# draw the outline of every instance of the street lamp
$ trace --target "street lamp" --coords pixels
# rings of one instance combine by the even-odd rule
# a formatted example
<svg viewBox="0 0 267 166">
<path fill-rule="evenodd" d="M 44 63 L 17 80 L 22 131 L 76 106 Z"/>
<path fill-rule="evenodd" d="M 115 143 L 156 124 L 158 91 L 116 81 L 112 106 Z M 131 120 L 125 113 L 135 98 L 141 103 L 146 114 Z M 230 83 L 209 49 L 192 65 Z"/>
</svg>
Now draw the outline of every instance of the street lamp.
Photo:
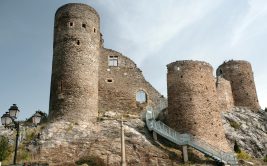
<svg viewBox="0 0 267 166">
<path fill-rule="evenodd" d="M 10 106 L 9 111 L 9 115 L 11 118 L 16 119 L 19 112 L 20 112 L 16 104 L 12 104 L 14 105 Z"/>
<path fill-rule="evenodd" d="M 40 111 L 35 111 L 37 112 L 33 115 L 32 120 L 33 124 L 37 126 L 40 122 L 42 117 L 42 114 L 41 116 Z"/>
<path fill-rule="evenodd" d="M 7 126 L 11 124 L 12 122 L 12 120 L 9 115 L 9 112 L 7 112 L 1 117 L 1 121 L 2 125 Z"/>
<path fill-rule="evenodd" d="M 15 121 L 17 118 L 19 112 L 20 112 L 16 104 L 14 104 L 9 108 L 9 112 L 6 112 L 1 118 L 1 122 L 5 127 L 6 128 L 10 128 L 11 130 L 15 129 L 16 131 L 15 151 L 14 156 L 13 164 L 16 165 L 16 161 L 18 145 L 18 141 L 20 128 L 19 121 Z M 40 123 L 42 115 L 37 110 L 36 112 L 32 118 L 33 123 L 37 126 L 38 123 Z"/>
</svg>

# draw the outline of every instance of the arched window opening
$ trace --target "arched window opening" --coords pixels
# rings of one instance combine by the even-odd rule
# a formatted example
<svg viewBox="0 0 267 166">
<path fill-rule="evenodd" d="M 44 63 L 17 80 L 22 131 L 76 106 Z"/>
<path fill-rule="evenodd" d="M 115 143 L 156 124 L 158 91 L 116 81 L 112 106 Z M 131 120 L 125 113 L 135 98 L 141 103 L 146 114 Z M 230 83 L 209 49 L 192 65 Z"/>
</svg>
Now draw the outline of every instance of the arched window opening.
<svg viewBox="0 0 267 166">
<path fill-rule="evenodd" d="M 140 103 L 144 103 L 147 102 L 147 96 L 146 92 L 145 92 L 142 90 L 141 90 L 137 92 L 136 95 L 136 101 Z"/>
</svg>

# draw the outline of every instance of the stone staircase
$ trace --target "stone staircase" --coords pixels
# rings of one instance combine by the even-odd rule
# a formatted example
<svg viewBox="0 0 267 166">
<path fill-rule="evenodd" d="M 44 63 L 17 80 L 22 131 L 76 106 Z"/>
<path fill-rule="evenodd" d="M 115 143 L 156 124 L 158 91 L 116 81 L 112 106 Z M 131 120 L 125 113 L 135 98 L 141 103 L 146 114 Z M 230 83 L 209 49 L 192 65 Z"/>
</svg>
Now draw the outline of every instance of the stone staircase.
<svg viewBox="0 0 267 166">
<path fill-rule="evenodd" d="M 154 112 L 152 108 L 148 108 L 146 114 L 146 124 L 149 130 L 154 132 L 160 135 L 170 141 L 178 145 L 187 145 L 197 150 L 210 157 L 218 162 L 225 164 L 234 165 L 238 165 L 238 162 L 234 154 L 232 153 L 225 152 L 209 144 L 202 140 L 194 138 L 192 135 L 188 134 L 181 134 L 172 129 L 162 122 L 160 121 L 156 121 L 154 117 Z"/>
</svg>

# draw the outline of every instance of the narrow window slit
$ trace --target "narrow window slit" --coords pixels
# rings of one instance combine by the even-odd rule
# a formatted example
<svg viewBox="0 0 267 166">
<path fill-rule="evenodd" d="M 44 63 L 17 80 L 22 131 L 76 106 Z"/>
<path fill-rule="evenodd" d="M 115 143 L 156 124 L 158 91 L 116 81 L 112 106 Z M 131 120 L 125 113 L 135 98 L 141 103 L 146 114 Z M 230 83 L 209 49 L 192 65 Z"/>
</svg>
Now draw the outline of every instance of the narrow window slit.
<svg viewBox="0 0 267 166">
<path fill-rule="evenodd" d="M 60 93 L 63 93 L 63 81 L 61 79 L 60 84 Z"/>
</svg>

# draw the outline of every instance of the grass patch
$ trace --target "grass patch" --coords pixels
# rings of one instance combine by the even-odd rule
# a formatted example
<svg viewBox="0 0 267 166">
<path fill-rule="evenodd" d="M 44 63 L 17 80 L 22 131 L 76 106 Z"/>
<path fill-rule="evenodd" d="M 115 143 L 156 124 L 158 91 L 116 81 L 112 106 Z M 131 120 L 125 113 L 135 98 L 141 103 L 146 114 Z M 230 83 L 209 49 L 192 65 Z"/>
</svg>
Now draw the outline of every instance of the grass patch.
<svg viewBox="0 0 267 166">
<path fill-rule="evenodd" d="M 241 150 L 241 152 L 239 153 L 237 153 L 237 158 L 239 159 L 246 160 L 250 160 L 251 158 L 251 156 L 247 153 L 246 152 Z"/>
<path fill-rule="evenodd" d="M 68 132 L 72 131 L 73 127 L 74 127 L 73 124 L 69 124 L 68 128 L 65 130 Z"/>
<path fill-rule="evenodd" d="M 25 147 L 22 149 L 18 150 L 17 161 L 21 162 L 30 161 L 31 160 L 31 156 L 29 152 L 25 149 Z"/>
<path fill-rule="evenodd" d="M 105 164 L 104 160 L 97 156 L 86 156 L 88 157 L 83 157 L 78 160 L 79 161 L 74 162 L 79 165 L 86 164 L 89 166 L 106 166 L 106 162 Z"/>
</svg>

